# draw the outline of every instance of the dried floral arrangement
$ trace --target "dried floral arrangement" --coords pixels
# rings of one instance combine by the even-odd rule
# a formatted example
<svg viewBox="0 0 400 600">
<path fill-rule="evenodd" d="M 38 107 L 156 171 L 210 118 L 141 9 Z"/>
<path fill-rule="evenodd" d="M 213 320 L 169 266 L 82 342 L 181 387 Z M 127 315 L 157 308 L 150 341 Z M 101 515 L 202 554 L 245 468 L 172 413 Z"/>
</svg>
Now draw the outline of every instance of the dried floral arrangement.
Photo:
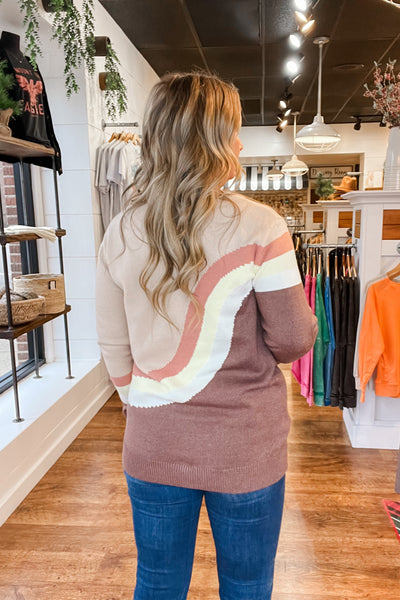
<svg viewBox="0 0 400 600">
<path fill-rule="evenodd" d="M 365 82 L 364 86 L 366 89 L 363 96 L 373 98 L 373 108 L 383 115 L 383 123 L 386 123 L 392 127 L 396 127 L 400 126 L 400 71 L 396 74 L 394 69 L 396 60 L 389 60 L 384 71 L 381 67 L 381 65 L 375 62 L 374 79 L 374 88 L 371 90 Z"/>
</svg>

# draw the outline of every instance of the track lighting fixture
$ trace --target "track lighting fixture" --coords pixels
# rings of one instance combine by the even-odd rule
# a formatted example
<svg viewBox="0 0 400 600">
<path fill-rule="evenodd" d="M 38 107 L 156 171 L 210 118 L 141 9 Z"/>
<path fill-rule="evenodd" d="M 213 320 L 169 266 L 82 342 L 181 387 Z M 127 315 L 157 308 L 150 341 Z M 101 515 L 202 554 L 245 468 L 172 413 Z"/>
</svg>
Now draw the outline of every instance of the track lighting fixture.
<svg viewBox="0 0 400 600">
<path fill-rule="evenodd" d="M 293 76 L 298 74 L 299 73 L 300 65 L 299 61 L 294 58 L 290 58 L 286 63 L 285 67 L 287 72 L 289 76 Z"/>
<path fill-rule="evenodd" d="M 354 130 L 358 130 L 357 131 L 361 129 L 361 119 L 358 115 L 356 118 L 356 123 L 354 125 Z"/>
<path fill-rule="evenodd" d="M 287 116 L 286 118 L 281 114 L 277 116 L 279 122 L 278 125 L 280 129 L 281 130 L 287 126 L 288 122 Z"/>
<path fill-rule="evenodd" d="M 294 2 L 295 8 L 299 10 L 299 11 L 303 11 L 307 10 L 308 4 L 307 0 L 294 0 Z"/>
<path fill-rule="evenodd" d="M 300 29 L 301 33 L 306 34 L 312 29 L 315 24 L 315 20 L 314 19 L 310 19 L 300 27 Z"/>
<path fill-rule="evenodd" d="M 295 12 L 295 16 L 299 23 L 303 25 L 308 22 L 308 19 L 302 11 L 296 10 Z"/>
<path fill-rule="evenodd" d="M 288 91 L 287 87 L 284 92 L 281 96 L 279 103 L 279 106 L 280 110 L 284 111 L 284 110 L 288 109 L 290 100 L 293 96 L 293 94 L 288 92 Z"/>
<path fill-rule="evenodd" d="M 280 134 L 282 132 L 285 127 L 286 127 L 288 123 L 287 119 L 284 120 L 279 122 L 276 128 L 276 132 L 277 130 Z"/>
<path fill-rule="evenodd" d="M 297 33 L 294 33 L 289 36 L 289 42 L 292 47 L 296 49 L 299 49 L 301 46 L 303 42 L 303 37 L 300 32 L 295 32 Z"/>
</svg>

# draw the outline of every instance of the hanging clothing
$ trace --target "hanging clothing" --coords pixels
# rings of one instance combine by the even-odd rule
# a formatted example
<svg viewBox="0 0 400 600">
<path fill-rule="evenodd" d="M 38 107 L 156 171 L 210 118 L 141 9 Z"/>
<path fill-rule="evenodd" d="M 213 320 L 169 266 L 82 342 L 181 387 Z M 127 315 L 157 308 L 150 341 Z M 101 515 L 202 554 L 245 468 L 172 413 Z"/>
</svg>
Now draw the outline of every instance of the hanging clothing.
<svg viewBox="0 0 400 600">
<path fill-rule="evenodd" d="M 354 357 L 359 311 L 359 279 L 356 277 L 347 279 L 348 292 L 347 313 L 347 326 L 344 363 L 343 384 L 343 397 L 342 399 L 343 407 L 350 408 L 356 407 L 357 403 L 357 395 L 353 370 Z"/>
<path fill-rule="evenodd" d="M 318 273 L 316 277 L 315 313 L 318 321 L 318 334 L 314 345 L 313 364 L 313 383 L 314 403 L 318 406 L 324 406 L 325 393 L 324 370 L 324 363 L 330 339 L 326 315 L 322 290 L 322 274 Z"/>
<path fill-rule="evenodd" d="M 325 314 L 326 314 L 329 338 L 324 364 L 324 377 L 325 387 L 324 404 L 327 406 L 331 404 L 330 398 L 332 383 L 332 374 L 334 357 L 335 347 L 335 342 L 331 294 L 330 281 L 330 277 L 328 274 L 325 279 L 324 298 Z"/>
<path fill-rule="evenodd" d="M 300 385 L 300 392 L 307 400 L 310 406 L 313 404 L 312 397 L 312 357 L 313 349 L 311 348 L 304 356 L 292 363 L 292 372 L 295 378 Z M 312 279 L 311 274 L 306 274 L 304 290 L 307 302 L 311 308 L 311 297 Z"/>
<path fill-rule="evenodd" d="M 96 154 L 95 173 L 95 186 L 98 191 L 99 197 L 101 215 L 104 232 L 113 218 L 121 212 L 123 194 L 125 189 L 132 184 L 134 175 L 140 163 L 140 146 L 129 142 L 121 141 L 117 138 L 109 142 L 107 142 L 98 147 Z"/>
<path fill-rule="evenodd" d="M 13 99 L 22 103 L 22 115 L 14 116 L 10 121 L 9 126 L 14 137 L 43 145 L 55 149 L 55 162 L 58 172 L 62 173 L 61 152 L 54 131 L 44 82 L 39 70 L 35 70 L 27 57 L 19 50 L 18 43 L 19 37 L 9 33 L 5 38 L 4 31 L 0 43 L 0 60 L 6 61 L 6 71 L 15 77 L 15 85 L 11 93 Z M 53 167 L 53 158 L 49 157 L 30 157 L 23 160 L 40 166 Z M 6 42 L 12 42 L 14 38 L 18 38 L 16 44 Z M 0 155 L 0 161 L 7 156 Z"/>
<path fill-rule="evenodd" d="M 361 402 L 364 402 L 366 386 L 376 367 L 375 392 L 377 396 L 400 397 L 400 283 L 386 277 L 371 285 L 368 290 L 360 332 L 359 347 L 359 373 L 361 385 Z"/>
</svg>

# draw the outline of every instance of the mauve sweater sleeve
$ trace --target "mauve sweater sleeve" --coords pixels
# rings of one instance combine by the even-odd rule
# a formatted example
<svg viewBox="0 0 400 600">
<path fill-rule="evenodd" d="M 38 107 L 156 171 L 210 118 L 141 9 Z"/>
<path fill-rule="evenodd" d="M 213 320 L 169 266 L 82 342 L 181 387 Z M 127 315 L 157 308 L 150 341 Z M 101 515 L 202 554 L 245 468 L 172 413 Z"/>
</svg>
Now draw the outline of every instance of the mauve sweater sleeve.
<svg viewBox="0 0 400 600">
<path fill-rule="evenodd" d="M 318 329 L 317 320 L 308 304 L 301 281 L 293 246 L 289 233 L 285 224 L 280 220 L 276 224 L 275 232 L 282 231 L 281 235 L 264 248 L 262 261 L 259 266 L 254 279 L 254 289 L 260 314 L 264 341 L 277 361 L 287 363 L 298 359 L 307 353 L 312 347 L 315 341 Z"/>
<path fill-rule="evenodd" d="M 302 284 L 298 285 L 284 289 L 267 292 L 256 293 L 257 302 L 261 317 L 264 341 L 278 362 L 289 363 L 302 357 L 311 349 L 315 341 L 318 329 L 317 320 L 307 303 Z"/>
</svg>

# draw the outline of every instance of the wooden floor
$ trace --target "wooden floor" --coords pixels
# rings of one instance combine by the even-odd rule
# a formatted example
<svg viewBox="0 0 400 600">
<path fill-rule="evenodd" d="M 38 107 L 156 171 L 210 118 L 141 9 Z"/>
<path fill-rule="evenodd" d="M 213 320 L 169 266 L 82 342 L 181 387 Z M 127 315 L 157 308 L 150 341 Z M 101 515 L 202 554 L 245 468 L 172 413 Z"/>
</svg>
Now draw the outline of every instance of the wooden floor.
<svg viewBox="0 0 400 600">
<path fill-rule="evenodd" d="M 348 441 L 340 410 L 330 408 L 308 408 L 286 369 L 292 425 L 289 444 L 290 456 L 284 517 L 276 564 L 273 600 L 400 600 L 400 546 L 382 506 L 382 498 L 400 499 L 393 491 L 397 452 L 391 451 L 352 449 Z M 119 401 L 114 395 L 4 525 L 0 530 L 0 600 L 131 600 L 135 574 L 135 552 L 131 528 L 130 508 L 121 467 L 121 447 L 124 423 Z M 202 512 L 197 542 L 193 576 L 188 600 L 218 600 L 218 588 L 212 539 L 206 514 Z"/>
</svg>

